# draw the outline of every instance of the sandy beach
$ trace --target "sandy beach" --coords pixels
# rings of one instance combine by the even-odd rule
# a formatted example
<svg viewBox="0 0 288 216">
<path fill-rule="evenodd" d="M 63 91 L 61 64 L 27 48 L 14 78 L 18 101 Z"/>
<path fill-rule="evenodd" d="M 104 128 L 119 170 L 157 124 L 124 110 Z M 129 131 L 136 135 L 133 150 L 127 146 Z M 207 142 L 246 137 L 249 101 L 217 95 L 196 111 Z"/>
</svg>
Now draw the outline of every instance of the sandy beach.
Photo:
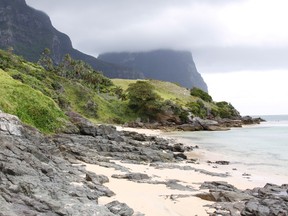
<svg viewBox="0 0 288 216">
<path fill-rule="evenodd" d="M 205 206 L 213 203 L 199 198 L 193 195 L 206 191 L 199 188 L 202 183 L 206 181 L 224 181 L 235 186 L 239 189 L 251 189 L 255 187 L 262 187 L 268 182 L 278 184 L 283 184 L 285 180 L 278 177 L 274 178 L 256 173 L 247 173 L 244 167 L 228 165 L 210 164 L 206 160 L 215 161 L 221 159 L 221 155 L 217 155 L 202 149 L 197 149 L 187 154 L 189 158 L 197 159 L 197 163 L 192 163 L 182 162 L 169 164 L 171 167 L 163 166 L 152 166 L 149 164 L 133 164 L 116 161 L 112 161 L 117 164 L 128 169 L 132 173 L 141 173 L 146 174 L 151 178 L 149 182 L 141 181 L 131 181 L 124 179 L 113 178 L 112 175 L 119 174 L 125 174 L 124 172 L 110 168 L 106 168 L 98 165 L 86 164 L 86 170 L 105 175 L 109 178 L 109 183 L 104 184 L 109 188 L 117 195 L 110 197 L 100 197 L 99 204 L 105 204 L 115 200 L 128 204 L 135 211 L 134 215 L 161 216 L 176 216 L 207 215 L 215 210 Z M 118 127 L 117 130 L 128 130 L 149 135 L 160 136 L 166 138 L 164 133 L 158 130 L 139 129 L 131 128 L 124 128 Z M 180 184 L 181 188 L 170 188 L 162 182 L 177 180 L 177 184 Z M 228 177 L 216 176 L 222 174 Z M 178 140 L 180 141 L 185 144 L 185 140 Z M 275 182 L 270 182 L 272 178 Z M 203 170 L 209 173 L 203 172 Z"/>
</svg>

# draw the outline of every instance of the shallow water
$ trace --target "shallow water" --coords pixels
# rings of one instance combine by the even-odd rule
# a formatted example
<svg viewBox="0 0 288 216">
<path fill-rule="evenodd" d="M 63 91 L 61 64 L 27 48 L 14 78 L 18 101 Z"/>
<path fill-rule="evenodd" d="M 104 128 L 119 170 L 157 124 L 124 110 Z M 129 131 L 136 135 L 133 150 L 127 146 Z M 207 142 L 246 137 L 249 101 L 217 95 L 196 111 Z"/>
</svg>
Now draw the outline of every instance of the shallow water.
<svg viewBox="0 0 288 216">
<path fill-rule="evenodd" d="M 219 155 L 217 160 L 228 160 L 232 164 L 244 165 L 248 171 L 258 171 L 262 173 L 272 174 L 282 176 L 287 176 L 288 181 L 288 116 L 264 116 L 262 117 L 268 121 L 258 125 L 248 126 L 241 128 L 234 128 L 228 131 L 217 131 L 213 132 L 209 131 L 191 132 L 182 132 L 172 133 L 171 135 L 175 137 L 188 139 L 192 143 L 197 145 L 201 148 Z"/>
</svg>

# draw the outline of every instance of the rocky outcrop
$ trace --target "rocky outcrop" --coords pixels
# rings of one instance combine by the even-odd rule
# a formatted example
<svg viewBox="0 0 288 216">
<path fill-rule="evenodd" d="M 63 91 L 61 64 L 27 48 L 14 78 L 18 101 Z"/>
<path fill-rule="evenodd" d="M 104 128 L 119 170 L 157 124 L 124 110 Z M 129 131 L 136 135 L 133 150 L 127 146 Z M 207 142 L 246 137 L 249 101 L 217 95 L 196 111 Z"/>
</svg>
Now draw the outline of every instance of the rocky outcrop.
<svg viewBox="0 0 288 216">
<path fill-rule="evenodd" d="M 100 159 L 105 161 L 105 158 L 110 157 L 121 160 L 126 160 L 136 162 L 170 162 L 180 160 L 176 153 L 180 152 L 193 150 L 193 147 L 185 147 L 178 143 L 171 144 L 171 141 L 153 136 L 147 136 L 133 132 L 121 131 L 117 131 L 114 126 L 104 125 L 99 126 L 95 126 L 81 132 L 83 134 L 58 134 L 52 137 L 53 142 L 57 144 L 61 150 L 63 155 L 67 155 L 71 159 L 84 161 L 88 163 L 98 163 Z"/>
<path fill-rule="evenodd" d="M 36 130 L 21 124 L 17 117 L 4 113 L 0 113 L 0 204 L 0 215 L 10 216 L 23 215 L 107 215 L 116 215 L 105 206 L 97 205 L 99 196 L 111 196 L 115 194 L 101 183 L 107 182 L 107 178 L 86 171 L 84 167 L 78 163 L 72 163 L 65 159 L 62 154 L 59 147 L 47 137 L 44 136 Z"/>
<path fill-rule="evenodd" d="M 174 122 L 163 122 L 145 123 L 137 121 L 133 122 L 126 123 L 125 126 L 137 128 L 158 129 L 160 129 L 166 131 L 171 131 L 175 130 L 182 131 L 223 131 L 228 130 L 233 127 L 241 127 L 244 125 L 259 124 L 265 120 L 261 118 L 253 118 L 249 116 L 240 117 L 239 118 L 233 119 L 224 118 L 206 119 L 202 119 L 198 117 L 194 117 L 193 119 L 190 119 L 188 123 L 183 123 L 185 124 Z"/>
<path fill-rule="evenodd" d="M 8 134 L 17 136 L 21 136 L 21 132 L 23 128 L 18 117 L 9 114 L 3 113 L 0 109 L 0 123 L 1 121 L 0 127 L 0 131 L 1 131 Z"/>
<path fill-rule="evenodd" d="M 248 216 L 283 216 L 288 215 L 288 185 L 286 184 L 280 186 L 272 184 L 267 184 L 262 188 L 255 188 L 251 190 L 249 189 L 243 191 L 236 188 L 232 185 L 228 184 L 225 182 L 204 182 L 201 186 L 202 189 L 209 189 L 209 193 L 202 193 L 195 195 L 203 199 L 211 201 L 216 202 L 216 203 L 209 206 L 217 210 L 209 215 L 215 216 L 217 215 Z"/>
<path fill-rule="evenodd" d="M 126 179 L 136 181 L 138 181 L 150 179 L 150 178 L 147 174 L 139 173 L 129 173 L 125 174 L 117 174 L 119 175 L 115 174 L 111 176 L 114 178 L 121 179 Z"/>
<path fill-rule="evenodd" d="M 265 121 L 265 120 L 259 117 L 258 118 L 254 118 L 250 116 L 245 116 L 241 118 L 242 123 L 247 125 L 252 124 L 260 124 L 260 123 Z"/>
<path fill-rule="evenodd" d="M 133 209 L 132 209 L 124 203 L 120 203 L 119 201 L 114 201 L 105 205 L 110 211 L 116 215 L 125 216 L 129 216 L 133 215 L 134 211 Z"/>
</svg>

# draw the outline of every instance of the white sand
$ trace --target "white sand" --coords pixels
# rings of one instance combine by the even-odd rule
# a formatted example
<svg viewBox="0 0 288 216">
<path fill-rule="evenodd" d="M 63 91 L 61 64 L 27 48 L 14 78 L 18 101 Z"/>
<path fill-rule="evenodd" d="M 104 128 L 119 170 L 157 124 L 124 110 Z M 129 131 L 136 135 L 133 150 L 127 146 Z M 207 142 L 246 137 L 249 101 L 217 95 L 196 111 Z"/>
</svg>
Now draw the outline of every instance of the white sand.
<svg viewBox="0 0 288 216">
<path fill-rule="evenodd" d="M 102 197 L 98 200 L 100 204 L 105 204 L 115 200 L 125 203 L 137 212 L 143 213 L 147 216 L 188 216 L 199 215 L 197 216 L 207 215 L 207 211 L 215 211 L 203 206 L 211 203 L 196 197 L 192 195 L 200 192 L 198 191 L 187 191 L 173 190 L 168 188 L 163 184 L 159 184 L 137 183 L 123 179 L 117 179 L 110 177 L 114 174 L 126 174 L 111 168 L 106 168 L 96 165 L 86 164 L 86 169 L 97 174 L 102 174 L 108 177 L 110 182 L 105 184 L 109 188 L 117 195 L 110 198 L 106 197 Z M 122 163 L 118 161 L 113 162 L 130 169 L 131 172 L 144 173 L 153 178 L 151 180 L 165 181 L 172 179 L 176 179 L 180 181 L 179 183 L 185 186 L 189 186 L 198 190 L 201 183 L 205 181 L 225 181 L 235 186 L 240 189 L 252 188 L 260 186 L 263 187 L 266 183 L 271 181 L 271 176 L 259 175 L 252 175 L 247 177 L 242 175 L 245 171 L 245 167 L 237 167 L 229 165 L 210 165 L 205 161 L 215 159 L 219 160 L 220 155 L 214 155 L 203 150 L 195 150 L 187 156 L 199 159 L 200 164 L 177 163 L 177 165 L 187 166 L 191 166 L 198 169 L 203 169 L 212 172 L 225 173 L 229 173 L 230 177 L 216 177 L 189 170 L 188 171 L 177 169 L 157 169 L 146 164 L 132 164 Z M 150 135 L 160 135 L 161 131 L 157 130 L 137 129 L 132 129 L 122 128 L 122 129 L 144 133 Z M 272 182 L 278 184 L 285 183 L 285 180 L 278 177 L 276 181 Z M 184 198 L 177 198 L 178 194 L 191 195 Z"/>
<path fill-rule="evenodd" d="M 110 198 L 106 197 L 102 197 L 98 200 L 100 204 L 105 204 L 115 200 L 125 203 L 137 212 L 143 213 L 148 216 L 159 216 L 198 215 L 207 215 L 206 210 L 203 205 L 210 203 L 196 197 L 180 198 L 174 200 L 170 198 L 170 195 L 186 194 L 189 195 L 195 194 L 195 192 L 173 190 L 168 188 L 163 184 L 159 184 L 137 183 L 123 179 L 119 179 L 111 178 L 111 175 L 116 174 L 124 174 L 119 171 L 113 170 L 115 169 L 105 168 L 95 165 L 85 164 L 87 165 L 86 169 L 94 172 L 97 174 L 103 174 L 109 177 L 110 182 L 105 185 L 117 194 Z M 121 164 L 131 169 L 132 172 L 139 172 L 148 174 L 150 176 L 154 176 L 153 180 L 179 179 L 179 175 L 181 175 L 181 180 L 185 179 L 188 182 L 184 185 L 193 185 L 192 181 L 194 174 L 181 171 L 167 169 L 163 170 L 158 170 L 147 165 L 143 165 Z"/>
<path fill-rule="evenodd" d="M 160 130 L 154 129 L 156 130 L 149 129 L 137 128 L 133 128 L 118 126 L 116 126 L 116 129 L 119 131 L 124 131 L 122 130 L 128 131 L 140 133 L 145 134 L 151 136 L 157 136 L 162 134 L 164 133 Z"/>
</svg>

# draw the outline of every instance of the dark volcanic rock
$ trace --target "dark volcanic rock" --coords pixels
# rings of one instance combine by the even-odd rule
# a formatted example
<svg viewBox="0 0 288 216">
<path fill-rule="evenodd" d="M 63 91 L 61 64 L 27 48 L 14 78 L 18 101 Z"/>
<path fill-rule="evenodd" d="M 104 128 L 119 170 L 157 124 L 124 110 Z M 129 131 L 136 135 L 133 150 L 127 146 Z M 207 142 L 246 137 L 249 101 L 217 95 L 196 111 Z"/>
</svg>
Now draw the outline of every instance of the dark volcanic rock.
<svg viewBox="0 0 288 216">
<path fill-rule="evenodd" d="M 219 119 L 217 120 L 220 126 L 223 127 L 227 128 L 236 127 L 242 127 L 243 123 L 241 120 L 242 119 L 236 119 L 238 120 L 223 118 L 225 119 Z"/>
<path fill-rule="evenodd" d="M 126 173 L 128 174 L 119 175 L 115 174 L 111 176 L 114 178 L 121 179 L 127 179 L 131 181 L 141 181 L 150 179 L 150 178 L 147 174 L 139 173 Z"/>
<path fill-rule="evenodd" d="M 87 172 L 86 174 L 86 178 L 84 178 L 88 181 L 90 181 L 94 183 L 99 184 L 99 183 L 102 184 L 109 182 L 109 178 L 103 175 L 96 175 L 95 173 L 91 172 Z"/>
<path fill-rule="evenodd" d="M 134 212 L 135 211 L 126 205 L 128 204 L 117 202 L 119 201 L 114 201 L 112 202 L 111 202 L 105 205 L 111 212 L 117 215 L 122 216 L 132 216 Z"/>
<path fill-rule="evenodd" d="M 175 160 L 173 152 L 178 151 L 182 152 L 186 150 L 192 150 L 192 147 L 184 147 L 183 144 L 178 143 L 174 144 L 167 140 L 153 136 L 147 136 L 143 134 L 139 134 L 134 132 L 122 131 L 117 131 L 115 127 L 110 125 L 95 125 L 82 117 L 79 114 L 70 112 L 71 113 L 67 113 L 71 121 L 79 128 L 79 134 L 57 134 L 52 138 L 55 143 L 60 146 L 61 152 L 71 158 L 76 159 L 91 163 L 95 163 L 101 157 L 113 157 L 114 159 L 127 160 L 138 162 L 142 161 L 147 162 L 154 162 L 158 161 L 162 162 L 173 161 Z"/>
<path fill-rule="evenodd" d="M 190 170 L 201 173 L 206 175 L 222 177 L 228 177 L 229 175 L 230 174 L 224 173 L 220 173 L 212 172 L 202 169 L 198 169 L 194 167 L 190 166 L 183 166 L 175 164 L 167 163 L 153 163 L 149 165 L 152 166 L 156 168 L 157 169 L 176 169 L 190 171 Z"/>
<path fill-rule="evenodd" d="M 280 186 L 272 184 L 267 184 L 262 188 L 255 188 L 251 190 L 246 190 L 246 192 L 253 195 L 256 199 L 252 199 L 245 203 L 245 208 L 241 211 L 241 215 L 257 215 L 262 216 L 262 215 L 266 216 L 271 215 L 275 216 L 282 215 L 288 215 L 288 185 L 286 184 Z"/>
<path fill-rule="evenodd" d="M 223 165 L 229 165 L 231 163 L 228 161 L 215 161 L 216 164 Z"/>
<path fill-rule="evenodd" d="M 178 183 L 180 181 L 175 179 L 171 179 L 166 182 L 163 183 L 169 188 L 173 190 L 188 191 L 195 191 L 195 189 L 191 188 L 193 187 L 187 186 L 183 186 L 182 184 Z"/>
<path fill-rule="evenodd" d="M 202 119 L 198 117 L 195 117 L 193 120 L 194 122 L 198 124 L 203 128 L 202 130 L 214 131 L 219 130 L 223 130 L 223 129 L 219 124 L 217 121 L 213 120 L 206 119 Z"/>
<path fill-rule="evenodd" d="M 199 117 L 190 118 L 188 123 L 184 123 L 180 121 L 166 122 L 160 122 L 162 121 L 152 123 L 134 122 L 132 122 L 126 123 L 126 126 L 134 128 L 160 129 L 166 131 L 172 131 L 176 130 L 181 131 L 224 131 L 228 130 L 233 127 L 242 127 L 242 125 L 247 124 L 256 124 L 260 123 L 259 118 L 252 119 L 251 117 L 244 117 L 242 118 L 239 113 L 239 116 L 235 117 L 232 119 L 223 118 L 207 119 L 202 119 Z M 244 120 L 247 119 L 249 120 Z"/>
<path fill-rule="evenodd" d="M 92 215 L 96 213 L 99 215 L 114 215 L 104 206 L 97 205 L 97 201 L 100 196 L 110 196 L 112 192 L 100 183 L 108 181 L 105 177 L 90 173 L 85 170 L 83 166 L 73 165 L 62 157 L 57 145 L 42 135 L 37 130 L 21 125 L 17 117 L 0 112 L 0 204 L 0 210 L 2 215 L 82 215 Z"/>
<path fill-rule="evenodd" d="M 177 144 L 172 145 L 170 148 L 171 151 L 176 152 L 184 152 L 186 150 L 184 144 L 180 143 L 175 143 Z"/>
<path fill-rule="evenodd" d="M 174 158 L 177 159 L 181 159 L 179 160 L 184 159 L 185 159 L 186 161 L 187 157 L 184 153 L 174 153 Z"/>
<path fill-rule="evenodd" d="M 251 190 L 248 189 L 244 191 L 242 191 L 229 184 L 225 182 L 204 182 L 200 188 L 209 189 L 209 193 L 201 193 L 196 195 L 196 196 L 206 200 L 217 202 L 217 204 L 210 205 L 217 210 L 213 213 L 209 215 L 224 215 L 259 216 L 284 216 L 288 215 L 288 192 L 287 194 L 288 185 L 284 185 L 280 186 L 272 184 L 267 184 L 262 188 L 255 188 Z"/>
<path fill-rule="evenodd" d="M 237 188 L 232 185 L 227 183 L 228 182 L 222 181 L 214 181 L 212 182 L 204 182 L 201 186 L 200 188 L 203 189 L 217 190 L 234 191 L 238 190 Z"/>
<path fill-rule="evenodd" d="M 100 196 L 111 196 L 115 194 L 102 184 L 110 180 L 105 176 L 86 171 L 84 167 L 78 161 L 82 161 L 116 168 L 126 172 L 128 171 L 110 162 L 108 158 L 137 162 L 170 162 L 175 161 L 173 153 L 179 151 L 181 155 L 186 148 L 180 143 L 171 144 L 171 141 L 156 137 L 124 131 L 117 131 L 114 126 L 106 125 L 95 125 L 75 113 L 69 113 L 70 120 L 76 127 L 69 130 L 67 134 L 58 134 L 51 136 L 44 136 L 35 129 L 22 125 L 17 117 L 0 112 L 0 189 L 1 213 L 5 215 L 91 215 L 95 212 L 99 212 L 99 215 L 115 215 L 111 212 L 118 208 L 121 213 L 115 213 L 122 215 L 131 215 L 131 209 L 121 205 L 114 205 L 109 208 L 114 210 L 109 211 L 107 207 L 98 205 L 97 201 Z M 123 177 L 135 181 L 143 181 L 150 178 L 146 174 L 130 173 Z"/>
<path fill-rule="evenodd" d="M 194 189 L 190 186 L 183 185 L 179 183 L 180 181 L 176 179 L 169 179 L 165 181 L 156 181 L 151 179 L 147 174 L 139 173 L 127 173 L 125 174 L 118 174 L 112 175 L 113 178 L 122 179 L 127 179 L 127 180 L 139 183 L 158 184 L 163 184 L 167 187 L 173 190 L 188 191 L 195 191 L 195 189 Z"/>
<path fill-rule="evenodd" d="M 245 116 L 241 118 L 241 120 L 243 123 L 244 124 L 249 124 L 247 125 L 252 124 L 259 124 L 264 121 L 265 121 L 264 119 L 260 118 L 253 118 L 250 116 Z"/>
<path fill-rule="evenodd" d="M 193 122 L 189 124 L 184 124 L 177 126 L 177 129 L 181 131 L 200 131 L 205 129 L 197 122 Z"/>
</svg>

